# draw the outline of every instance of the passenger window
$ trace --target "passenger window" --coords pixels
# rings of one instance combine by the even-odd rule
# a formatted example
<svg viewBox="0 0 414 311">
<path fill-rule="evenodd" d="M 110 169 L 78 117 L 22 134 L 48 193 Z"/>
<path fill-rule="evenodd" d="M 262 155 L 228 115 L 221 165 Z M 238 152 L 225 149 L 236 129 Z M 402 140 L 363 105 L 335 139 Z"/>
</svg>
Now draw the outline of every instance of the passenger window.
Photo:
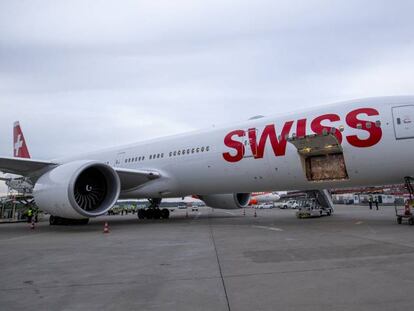
<svg viewBox="0 0 414 311">
<path fill-rule="evenodd" d="M 152 159 L 152 155 L 150 155 L 149 159 L 151 160 Z"/>
<path fill-rule="evenodd" d="M 181 155 L 181 151 L 178 151 L 177 155 L 178 154 L 179 157 Z"/>
<path fill-rule="evenodd" d="M 162 159 L 164 157 L 164 153 L 162 153 L 161 156 Z"/>
<path fill-rule="evenodd" d="M 173 155 L 176 156 L 177 154 L 177 152 L 175 150 Z"/>
<path fill-rule="evenodd" d="M 196 151 L 198 154 L 200 150 L 200 148 L 197 148 Z"/>
<path fill-rule="evenodd" d="M 157 158 L 160 158 L 160 154 L 157 154 Z"/>
<path fill-rule="evenodd" d="M 187 149 L 187 154 L 190 154 L 190 149 Z"/>
<path fill-rule="evenodd" d="M 182 152 L 182 153 L 184 156 L 186 152 L 185 148 Z"/>
<path fill-rule="evenodd" d="M 207 153 L 208 152 L 210 151 L 210 147 L 208 145 L 206 148 Z"/>
<path fill-rule="evenodd" d="M 195 151 L 195 148 L 193 148 L 192 151 L 193 155 Z"/>
<path fill-rule="evenodd" d="M 204 149 L 206 148 L 202 147 L 201 150 L 201 152 L 204 152 Z"/>
</svg>

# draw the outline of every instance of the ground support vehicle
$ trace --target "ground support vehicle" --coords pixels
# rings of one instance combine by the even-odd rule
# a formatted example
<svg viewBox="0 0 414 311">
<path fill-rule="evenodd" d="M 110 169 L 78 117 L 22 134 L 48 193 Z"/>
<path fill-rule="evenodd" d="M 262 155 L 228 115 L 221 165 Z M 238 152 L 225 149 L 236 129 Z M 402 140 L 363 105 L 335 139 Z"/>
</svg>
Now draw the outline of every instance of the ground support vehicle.
<svg viewBox="0 0 414 311">
<path fill-rule="evenodd" d="M 315 198 L 305 198 L 307 199 L 300 200 L 298 201 L 299 207 L 297 212 L 296 213 L 296 217 L 300 219 L 305 218 L 318 217 L 327 216 L 331 216 L 333 213 L 333 209 L 330 207 L 322 207 Z"/>
</svg>

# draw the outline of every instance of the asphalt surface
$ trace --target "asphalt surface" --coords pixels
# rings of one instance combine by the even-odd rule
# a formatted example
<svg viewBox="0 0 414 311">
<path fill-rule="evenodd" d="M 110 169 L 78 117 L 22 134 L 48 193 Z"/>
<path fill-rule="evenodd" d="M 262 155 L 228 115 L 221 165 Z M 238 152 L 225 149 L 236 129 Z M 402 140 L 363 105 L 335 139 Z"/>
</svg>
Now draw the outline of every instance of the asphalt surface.
<svg viewBox="0 0 414 311">
<path fill-rule="evenodd" d="M 332 217 L 298 220 L 292 210 L 259 210 L 257 219 L 253 217 L 253 210 L 247 209 L 244 217 L 242 211 L 223 211 L 204 208 L 185 217 L 185 211 L 175 211 L 171 220 L 155 221 L 139 221 L 133 215 L 104 217 L 94 220 L 87 226 L 65 227 L 50 227 L 46 222 L 38 224 L 32 232 L 27 224 L 0 224 L 0 310 L 307 310 L 412 310 L 414 289 L 414 226 L 396 224 L 393 207 L 383 208 L 379 211 L 371 211 L 364 207 L 339 206 Z M 109 221 L 110 234 L 102 234 L 104 221 Z"/>
</svg>

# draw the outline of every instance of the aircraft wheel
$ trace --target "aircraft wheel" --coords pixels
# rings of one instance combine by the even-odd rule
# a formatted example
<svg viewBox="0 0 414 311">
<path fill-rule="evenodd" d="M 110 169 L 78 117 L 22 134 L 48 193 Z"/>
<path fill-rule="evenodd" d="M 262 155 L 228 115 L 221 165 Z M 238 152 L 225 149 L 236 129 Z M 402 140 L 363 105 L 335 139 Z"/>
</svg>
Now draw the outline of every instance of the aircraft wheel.
<svg viewBox="0 0 414 311">
<path fill-rule="evenodd" d="M 77 224 L 82 225 L 87 225 L 89 222 L 89 218 L 85 218 L 87 219 L 78 220 Z"/>
<path fill-rule="evenodd" d="M 137 215 L 138 213 L 138 219 L 142 219 L 141 220 L 146 218 L 146 213 L 145 209 L 139 209 Z"/>
<path fill-rule="evenodd" d="M 153 219 L 154 215 L 154 210 L 152 209 L 148 209 L 145 211 L 145 215 L 146 219 Z"/>
<path fill-rule="evenodd" d="M 402 217 L 398 217 L 397 219 L 397 223 L 400 224 L 402 224 Z"/>
<path fill-rule="evenodd" d="M 161 218 L 164 219 L 168 219 L 170 216 L 170 211 L 167 209 L 162 209 L 161 212 Z"/>
<path fill-rule="evenodd" d="M 50 214 L 49 223 L 51 226 L 57 225 L 57 218 L 56 220 L 55 216 L 51 215 Z"/>
<path fill-rule="evenodd" d="M 156 219 L 160 219 L 162 215 L 161 210 L 158 208 L 157 208 L 153 210 L 153 218 Z"/>
</svg>

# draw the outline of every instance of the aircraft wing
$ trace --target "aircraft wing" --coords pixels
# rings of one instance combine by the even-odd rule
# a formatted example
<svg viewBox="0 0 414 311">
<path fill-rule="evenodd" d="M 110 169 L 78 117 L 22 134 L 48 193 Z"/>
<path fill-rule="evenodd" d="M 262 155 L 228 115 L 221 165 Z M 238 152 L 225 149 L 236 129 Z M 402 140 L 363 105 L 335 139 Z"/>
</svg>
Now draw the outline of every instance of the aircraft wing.
<svg viewBox="0 0 414 311">
<path fill-rule="evenodd" d="M 43 161 L 19 158 L 0 157 L 0 172 L 13 174 L 23 176 L 28 176 L 33 174 L 41 170 L 45 169 L 52 168 L 59 165 L 59 164 L 47 161 Z M 126 190 L 135 188 L 151 180 L 157 179 L 162 176 L 158 172 L 147 170 L 139 170 L 118 168 L 114 168 L 118 175 L 120 179 L 121 183 L 121 189 Z M 1 180 L 6 180 L 2 178 Z"/>
<path fill-rule="evenodd" d="M 157 172 L 148 170 L 137 170 L 131 169 L 115 168 L 116 173 L 117 172 L 121 182 L 121 187 L 122 191 L 135 188 L 151 180 L 157 179 L 162 176 Z"/>
<path fill-rule="evenodd" d="M 22 158 L 0 157 L 0 171 L 4 173 L 8 173 L 25 176 L 29 175 L 37 171 L 50 167 L 57 165 L 57 164 L 52 162 L 27 159 Z"/>
</svg>

